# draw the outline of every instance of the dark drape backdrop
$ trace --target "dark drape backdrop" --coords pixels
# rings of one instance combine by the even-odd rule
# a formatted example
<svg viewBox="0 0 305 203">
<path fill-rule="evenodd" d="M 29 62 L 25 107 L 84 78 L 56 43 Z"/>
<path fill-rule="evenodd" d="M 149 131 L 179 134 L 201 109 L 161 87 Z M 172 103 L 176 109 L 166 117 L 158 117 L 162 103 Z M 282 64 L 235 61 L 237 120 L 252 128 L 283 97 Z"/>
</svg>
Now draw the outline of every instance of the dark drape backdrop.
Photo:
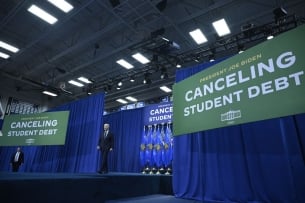
<svg viewBox="0 0 305 203">
<path fill-rule="evenodd" d="M 110 153 L 109 160 L 109 170 L 119 172 L 134 172 L 138 173 L 141 171 L 140 158 L 140 146 L 142 137 L 143 123 L 143 108 L 117 112 L 104 116 L 104 122 L 109 123 L 110 125 L 110 129 L 114 134 L 114 150 Z"/>
<path fill-rule="evenodd" d="M 70 111 L 65 145 L 59 146 L 26 146 L 22 147 L 25 155 L 25 163 L 20 169 L 20 171 L 29 172 L 96 172 L 98 163 L 98 153 L 96 148 L 99 135 L 102 129 L 101 126 L 103 117 L 104 103 L 104 95 L 102 92 L 101 94 L 93 95 L 89 97 L 54 108 L 50 111 Z M 0 171 L 9 171 L 10 169 L 9 163 L 11 154 L 15 151 L 17 146 L 12 147 L 0 147 Z"/>
<path fill-rule="evenodd" d="M 174 138 L 173 189 L 176 197 L 186 198 L 216 202 L 242 202 L 261 203 L 266 202 L 275 203 L 300 203 L 305 201 L 305 161 L 305 114 L 298 115 L 256 122 L 183 135 Z M 211 66 L 213 64 L 202 64 L 197 66 L 177 71 L 176 80 L 178 82 L 202 70 Z"/>
</svg>

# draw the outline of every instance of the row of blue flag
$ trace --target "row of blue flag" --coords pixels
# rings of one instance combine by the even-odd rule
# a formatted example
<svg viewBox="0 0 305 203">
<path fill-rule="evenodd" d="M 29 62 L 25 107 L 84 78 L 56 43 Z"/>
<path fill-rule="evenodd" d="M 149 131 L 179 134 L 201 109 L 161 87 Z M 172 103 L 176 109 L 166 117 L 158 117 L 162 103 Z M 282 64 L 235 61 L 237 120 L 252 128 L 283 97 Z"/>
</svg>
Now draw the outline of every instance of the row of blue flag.
<svg viewBox="0 0 305 203">
<path fill-rule="evenodd" d="M 140 159 L 142 168 L 148 167 L 149 168 L 166 168 L 171 167 L 171 164 L 173 156 L 173 145 L 172 126 L 170 122 L 165 124 L 159 124 L 144 126 L 142 135 L 142 139 L 140 147 Z"/>
</svg>

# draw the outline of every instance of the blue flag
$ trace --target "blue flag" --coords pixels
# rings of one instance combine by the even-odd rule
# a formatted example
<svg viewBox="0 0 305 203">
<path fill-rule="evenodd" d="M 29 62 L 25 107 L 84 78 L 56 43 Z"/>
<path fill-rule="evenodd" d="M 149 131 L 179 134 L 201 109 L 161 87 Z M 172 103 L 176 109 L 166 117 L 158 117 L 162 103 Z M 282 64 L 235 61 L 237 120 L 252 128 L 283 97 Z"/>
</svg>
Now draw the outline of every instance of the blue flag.
<svg viewBox="0 0 305 203">
<path fill-rule="evenodd" d="M 162 143 L 162 139 L 160 129 L 158 125 L 156 131 L 155 136 L 154 153 L 154 157 L 156 166 L 159 168 L 162 166 L 162 147 L 163 149 Z"/>
<path fill-rule="evenodd" d="M 170 123 L 168 123 L 166 129 L 164 139 L 164 155 L 163 159 L 164 161 L 164 165 L 167 167 L 169 167 L 172 161 L 173 155 L 173 139 L 172 134 L 171 127 Z"/>
<path fill-rule="evenodd" d="M 145 157 L 146 163 L 148 167 L 152 167 L 153 166 L 152 153 L 153 146 L 152 137 L 152 126 L 150 125 L 148 126 L 147 139 L 145 151 Z"/>
<path fill-rule="evenodd" d="M 140 164 L 142 168 L 144 168 L 146 163 L 146 159 L 145 154 L 147 143 L 147 138 L 145 126 L 144 126 L 142 134 L 142 138 L 140 148 Z"/>
</svg>

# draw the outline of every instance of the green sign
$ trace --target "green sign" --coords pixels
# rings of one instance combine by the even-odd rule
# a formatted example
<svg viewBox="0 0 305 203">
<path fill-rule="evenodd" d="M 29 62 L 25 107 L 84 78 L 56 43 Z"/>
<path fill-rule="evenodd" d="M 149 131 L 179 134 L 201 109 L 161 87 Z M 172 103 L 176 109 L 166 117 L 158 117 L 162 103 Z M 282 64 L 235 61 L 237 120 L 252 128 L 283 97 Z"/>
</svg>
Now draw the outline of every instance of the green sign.
<svg viewBox="0 0 305 203">
<path fill-rule="evenodd" d="M 279 117 L 298 114 L 305 113 L 305 45 L 304 41 L 305 31 L 305 24 L 295 29 L 280 35 L 273 39 L 260 44 L 244 52 L 226 60 L 212 67 L 202 71 L 174 85 L 173 96 L 173 119 L 174 135 L 179 135 L 238 124 Z"/>
<path fill-rule="evenodd" d="M 14 115 L 9 115 L 4 117 L 4 121 L 2 130 L 2 134 L 0 137 L 0 146 L 14 146 L 37 145 L 65 145 L 65 140 L 67 127 L 69 114 L 69 111 L 61 111 L 59 112 L 51 112 L 35 114 L 31 114 L 21 115 L 22 114 Z"/>
</svg>

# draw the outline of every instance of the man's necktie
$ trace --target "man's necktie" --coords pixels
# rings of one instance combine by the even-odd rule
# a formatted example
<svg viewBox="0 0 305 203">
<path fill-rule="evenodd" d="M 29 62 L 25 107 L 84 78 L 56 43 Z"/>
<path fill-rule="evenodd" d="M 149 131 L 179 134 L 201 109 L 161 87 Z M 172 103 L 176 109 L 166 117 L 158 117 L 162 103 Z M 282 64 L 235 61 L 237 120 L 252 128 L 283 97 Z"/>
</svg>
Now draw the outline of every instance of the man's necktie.
<svg viewBox="0 0 305 203">
<path fill-rule="evenodd" d="M 104 134 L 104 138 L 108 137 L 107 136 L 107 131 L 105 131 Z"/>
</svg>

